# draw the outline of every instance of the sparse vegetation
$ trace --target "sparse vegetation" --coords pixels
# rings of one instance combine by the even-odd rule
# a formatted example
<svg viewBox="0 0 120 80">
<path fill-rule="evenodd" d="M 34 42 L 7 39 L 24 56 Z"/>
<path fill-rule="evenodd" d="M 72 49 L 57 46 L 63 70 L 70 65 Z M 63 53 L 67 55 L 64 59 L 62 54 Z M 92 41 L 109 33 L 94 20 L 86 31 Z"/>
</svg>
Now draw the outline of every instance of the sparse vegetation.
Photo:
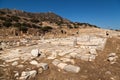
<svg viewBox="0 0 120 80">
<path fill-rule="evenodd" d="M 53 28 L 49 26 L 46 26 L 41 28 L 43 32 L 46 32 L 44 33 L 51 31 Z"/>
<path fill-rule="evenodd" d="M 4 17 L 0 16 L 0 19 L 5 21 L 7 19 Z"/>
<path fill-rule="evenodd" d="M 8 27 L 12 26 L 12 23 L 8 22 L 4 22 L 3 25 L 3 26 Z"/>
<path fill-rule="evenodd" d="M 0 14 L 4 15 L 6 13 L 4 11 L 0 11 Z"/>
<path fill-rule="evenodd" d="M 27 33 L 28 27 L 24 26 L 20 26 L 22 27 L 19 27 L 19 31 L 22 31 L 23 33 Z"/>
<path fill-rule="evenodd" d="M 23 31 L 23 33 L 26 33 L 29 28 L 30 28 L 34 29 L 32 30 L 33 32 L 31 33 L 36 34 L 38 30 L 39 34 L 43 34 L 51 31 L 54 29 L 57 29 L 55 28 L 54 27 L 55 26 L 59 27 L 58 28 L 58 30 L 60 30 L 65 27 L 65 28 L 72 29 L 83 28 L 87 26 L 88 27 L 95 27 L 99 28 L 97 26 L 89 24 L 90 23 L 82 23 L 76 22 L 72 22 L 64 18 L 62 18 L 62 17 L 51 12 L 45 13 L 33 13 L 27 12 L 16 10 L 4 9 L 0 9 L 0 14 L 4 14 L 5 15 L 1 15 L 0 18 L 0 26 L 2 30 L 2 27 L 7 27 L 5 28 L 12 27 L 17 27 L 15 28 L 19 31 L 17 32 L 19 35 L 20 31 Z M 62 34 L 67 33 L 67 31 L 63 32 L 65 31 L 61 31 Z M 51 26 L 53 25 L 53 26 L 52 28 Z M 43 27 L 44 26 L 46 27 Z"/>
<path fill-rule="evenodd" d="M 20 18 L 16 16 L 11 16 L 11 18 L 14 22 L 15 20 L 17 23 Z"/>
<path fill-rule="evenodd" d="M 36 23 L 38 23 L 40 21 L 36 19 L 31 19 L 31 22 Z"/>
</svg>

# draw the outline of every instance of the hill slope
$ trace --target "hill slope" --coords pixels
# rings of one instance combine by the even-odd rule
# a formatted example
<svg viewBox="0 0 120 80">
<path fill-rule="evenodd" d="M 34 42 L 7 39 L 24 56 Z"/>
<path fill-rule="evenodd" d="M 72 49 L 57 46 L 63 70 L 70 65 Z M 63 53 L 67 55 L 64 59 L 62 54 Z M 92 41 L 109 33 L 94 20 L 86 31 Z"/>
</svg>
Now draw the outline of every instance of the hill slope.
<svg viewBox="0 0 120 80">
<path fill-rule="evenodd" d="M 30 34 L 35 33 L 39 33 L 39 34 L 43 33 L 43 34 L 47 32 L 51 32 L 52 30 L 56 29 L 60 30 L 64 28 L 69 29 L 81 28 L 90 27 L 97 27 L 97 26 L 86 23 L 73 22 L 64 18 L 63 18 L 60 16 L 56 14 L 51 12 L 43 13 L 32 13 L 18 10 L 4 9 L 0 9 L 0 27 L 1 29 L 5 28 L 10 29 L 10 30 L 8 30 L 7 33 L 3 32 L 8 35 L 9 34 L 10 34 L 14 33 L 14 34 L 18 35 L 22 30 L 22 33 L 28 33 L 28 35 L 31 31 L 31 27 L 32 29 L 32 33 Z M 12 30 L 14 30 L 10 28 L 15 28 L 13 29 L 15 30 L 13 31 Z M 1 31 L 0 31 L 0 32 L 4 33 Z M 5 32 L 6 30 L 4 29 Z M 9 32 L 11 31 L 12 33 Z"/>
</svg>

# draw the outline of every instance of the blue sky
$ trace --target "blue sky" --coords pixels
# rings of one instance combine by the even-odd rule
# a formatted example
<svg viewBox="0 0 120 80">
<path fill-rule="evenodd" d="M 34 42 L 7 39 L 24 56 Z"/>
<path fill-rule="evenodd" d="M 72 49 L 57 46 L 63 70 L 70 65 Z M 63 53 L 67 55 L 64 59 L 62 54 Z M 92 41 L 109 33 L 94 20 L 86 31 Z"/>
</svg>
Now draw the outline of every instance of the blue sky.
<svg viewBox="0 0 120 80">
<path fill-rule="evenodd" d="M 49 11 L 53 12 L 57 14 L 74 22 L 84 22 L 96 25 L 103 28 L 111 29 L 120 29 L 120 0 L 0 0 L 0 8 L 6 8 L 22 10 L 30 12 L 49 12 Z"/>
</svg>

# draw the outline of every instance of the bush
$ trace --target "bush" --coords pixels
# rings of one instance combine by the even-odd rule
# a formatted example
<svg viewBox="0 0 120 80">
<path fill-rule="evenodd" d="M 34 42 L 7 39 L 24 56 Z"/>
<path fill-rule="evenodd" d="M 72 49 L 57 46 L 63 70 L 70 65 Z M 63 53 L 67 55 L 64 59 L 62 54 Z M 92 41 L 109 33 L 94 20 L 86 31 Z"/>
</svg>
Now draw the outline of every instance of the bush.
<svg viewBox="0 0 120 80">
<path fill-rule="evenodd" d="M 5 12 L 1 11 L 0 11 L 0 14 L 3 14 L 4 16 Z"/>
<path fill-rule="evenodd" d="M 78 26 L 74 26 L 74 28 L 80 28 Z"/>
<path fill-rule="evenodd" d="M 41 28 L 43 32 L 48 32 L 52 30 L 53 28 L 49 26 L 46 26 Z"/>
<path fill-rule="evenodd" d="M 4 21 L 8 22 L 12 22 L 12 19 L 9 18 Z"/>
<path fill-rule="evenodd" d="M 11 18 L 14 22 L 15 20 L 17 23 L 20 18 L 16 16 L 11 16 Z"/>
<path fill-rule="evenodd" d="M 3 26 L 8 27 L 9 27 L 13 24 L 9 22 L 5 22 L 4 21 Z"/>
<path fill-rule="evenodd" d="M 73 29 L 73 27 L 69 25 L 68 26 L 69 29 Z"/>
<path fill-rule="evenodd" d="M 20 28 L 19 26 L 19 31 L 22 31 L 23 33 L 27 33 L 28 29 L 28 27 L 22 26 Z"/>
<path fill-rule="evenodd" d="M 4 17 L 0 17 L 0 19 L 5 21 L 7 19 Z"/>
<path fill-rule="evenodd" d="M 14 23 L 14 25 L 13 23 L 14 27 L 21 27 L 22 24 L 20 23 Z"/>
<path fill-rule="evenodd" d="M 36 23 L 38 23 L 40 21 L 36 19 L 31 19 L 31 22 Z"/>
</svg>

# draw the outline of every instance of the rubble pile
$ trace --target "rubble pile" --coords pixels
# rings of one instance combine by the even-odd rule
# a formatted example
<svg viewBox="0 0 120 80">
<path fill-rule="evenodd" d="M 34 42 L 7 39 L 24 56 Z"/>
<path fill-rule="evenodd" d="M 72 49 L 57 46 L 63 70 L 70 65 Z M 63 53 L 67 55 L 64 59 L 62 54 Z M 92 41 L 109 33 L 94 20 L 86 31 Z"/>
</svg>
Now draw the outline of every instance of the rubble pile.
<svg viewBox="0 0 120 80">
<path fill-rule="evenodd" d="M 50 66 L 48 65 L 51 64 L 58 68 L 59 69 L 63 70 L 67 72 L 75 73 L 79 73 L 81 69 L 80 66 L 76 65 L 75 59 L 77 59 L 85 61 L 94 61 L 98 55 L 97 50 L 103 50 L 106 43 L 107 38 L 103 38 L 94 36 L 83 35 L 85 36 L 73 37 L 62 38 L 48 39 L 43 39 L 35 41 L 37 45 L 33 45 L 33 43 L 29 43 L 27 43 L 32 41 L 26 41 L 25 39 L 20 41 L 19 43 L 25 43 L 23 44 L 28 46 L 24 46 L 16 48 L 5 49 L 0 57 L 0 59 L 1 59 L 5 61 L 4 64 L 8 66 L 10 66 L 10 65 L 14 67 L 20 68 L 24 68 L 24 69 L 21 73 L 17 71 L 16 72 L 14 77 L 19 80 L 21 80 L 34 79 L 36 75 L 41 73 L 44 71 L 48 70 Z M 116 58 L 115 54 L 111 53 L 108 58 L 109 61 L 112 62 L 116 60 Z M 49 60 L 52 61 L 48 64 L 47 62 L 43 62 L 39 61 L 41 59 Z M 2 43 L 1 44 L 3 48 L 6 45 Z M 26 67 L 27 65 L 33 66 L 35 67 Z M 73 43 L 76 41 L 76 44 Z M 29 44 L 29 46 L 27 45 Z"/>
</svg>

